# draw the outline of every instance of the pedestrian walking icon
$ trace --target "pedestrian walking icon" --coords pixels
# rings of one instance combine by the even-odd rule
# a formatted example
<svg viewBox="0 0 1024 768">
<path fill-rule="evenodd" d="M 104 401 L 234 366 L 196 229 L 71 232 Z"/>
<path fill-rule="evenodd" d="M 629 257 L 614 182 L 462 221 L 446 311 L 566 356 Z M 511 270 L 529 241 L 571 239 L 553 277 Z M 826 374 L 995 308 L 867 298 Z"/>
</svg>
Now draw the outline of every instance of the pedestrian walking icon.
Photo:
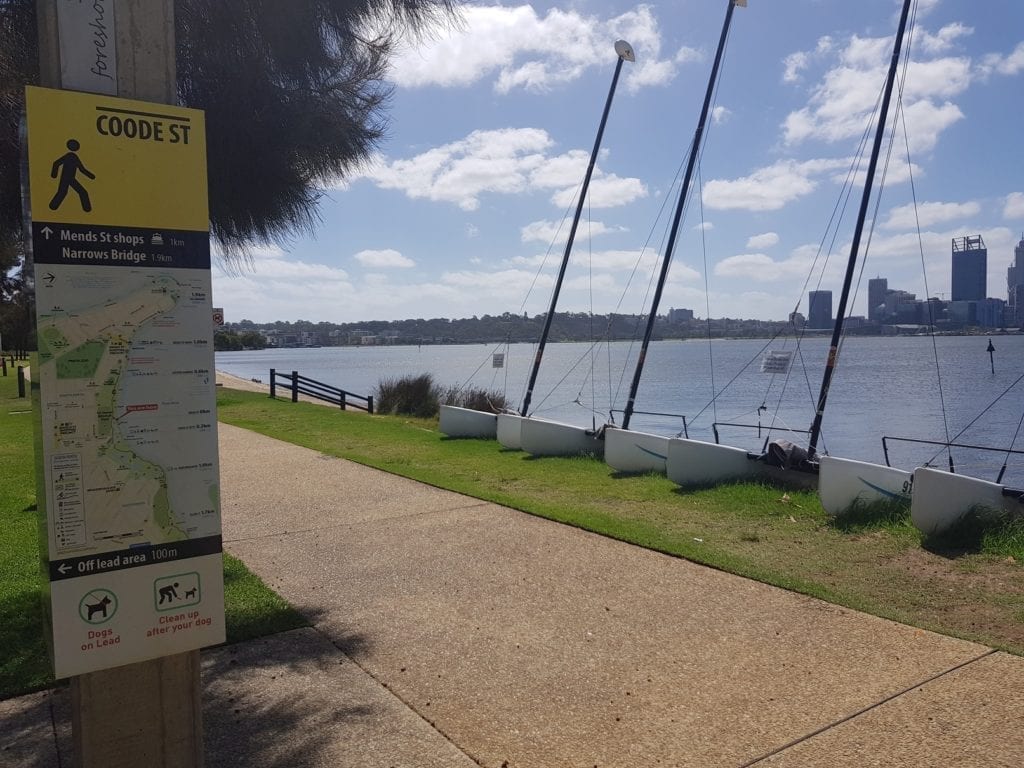
<svg viewBox="0 0 1024 768">
<path fill-rule="evenodd" d="M 66 146 L 69 151 L 54 162 L 51 171 L 50 177 L 55 179 L 59 178 L 57 191 L 49 204 L 50 209 L 56 211 L 63 203 L 68 193 L 72 189 L 78 194 L 83 211 L 89 213 L 92 209 L 91 202 L 87 191 L 78 180 L 78 172 L 90 179 L 95 180 L 96 176 L 84 166 L 77 153 L 80 148 L 79 142 L 72 138 L 67 141 Z"/>
</svg>

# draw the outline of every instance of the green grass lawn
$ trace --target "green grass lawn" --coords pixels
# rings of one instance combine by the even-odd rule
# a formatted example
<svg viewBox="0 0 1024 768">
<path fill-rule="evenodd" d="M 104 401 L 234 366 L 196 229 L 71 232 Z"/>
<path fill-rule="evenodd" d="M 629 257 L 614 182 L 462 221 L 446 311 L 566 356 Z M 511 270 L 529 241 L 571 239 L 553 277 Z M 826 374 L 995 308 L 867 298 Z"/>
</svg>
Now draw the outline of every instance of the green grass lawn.
<svg viewBox="0 0 1024 768">
<path fill-rule="evenodd" d="M 487 500 L 906 623 L 984 642 L 1019 654 L 1024 651 L 1024 534 L 1012 525 L 998 532 L 971 531 L 965 538 L 924 542 L 904 510 L 867 510 L 853 519 L 838 524 L 824 514 L 816 495 L 747 484 L 686 492 L 662 476 L 615 476 L 603 462 L 592 458 L 532 458 L 520 452 L 502 450 L 495 441 L 447 439 L 436 431 L 436 421 L 338 411 L 314 404 L 274 401 L 261 394 L 224 390 L 219 397 L 219 417 L 222 421 L 437 486 Z"/>
<path fill-rule="evenodd" d="M 35 462 L 33 444 L 33 419 L 29 400 L 17 398 L 16 380 L 13 374 L 0 378 L 0 649 L 0 699 L 54 684 L 43 636 L 38 518 L 35 504 Z M 305 620 L 284 601 L 270 590 L 237 559 L 225 555 L 225 607 L 228 641 L 233 642 L 306 625 Z"/>
</svg>

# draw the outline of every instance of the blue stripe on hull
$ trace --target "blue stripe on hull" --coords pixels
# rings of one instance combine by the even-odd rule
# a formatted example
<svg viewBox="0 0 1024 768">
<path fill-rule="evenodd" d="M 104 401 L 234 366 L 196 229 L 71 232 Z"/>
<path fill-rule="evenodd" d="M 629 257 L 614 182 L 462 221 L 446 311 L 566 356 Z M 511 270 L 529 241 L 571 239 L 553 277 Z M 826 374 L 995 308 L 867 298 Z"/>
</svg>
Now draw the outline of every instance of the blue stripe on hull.
<svg viewBox="0 0 1024 768">
<path fill-rule="evenodd" d="M 857 477 L 860 481 L 873 490 L 891 499 L 906 499 L 910 498 L 909 495 L 899 492 L 893 492 L 869 482 L 862 477 Z"/>
<path fill-rule="evenodd" d="M 638 444 L 633 445 L 642 452 L 661 460 L 667 460 L 667 455 L 663 455 L 653 451 L 645 448 Z"/>
</svg>

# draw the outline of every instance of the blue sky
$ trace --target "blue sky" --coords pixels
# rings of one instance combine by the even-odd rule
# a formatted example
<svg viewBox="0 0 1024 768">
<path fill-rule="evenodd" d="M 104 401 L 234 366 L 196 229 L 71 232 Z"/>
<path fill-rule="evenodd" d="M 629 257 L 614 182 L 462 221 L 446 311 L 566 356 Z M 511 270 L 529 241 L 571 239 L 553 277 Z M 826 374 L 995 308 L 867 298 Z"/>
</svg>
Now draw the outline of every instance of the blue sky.
<svg viewBox="0 0 1024 768">
<path fill-rule="evenodd" d="M 409 45 L 393 60 L 389 136 L 365 170 L 325 190 L 316 236 L 254 251 L 253 268 L 239 275 L 214 267 L 214 299 L 229 321 L 311 320 L 339 322 L 545 311 L 571 213 L 615 66 L 614 41 L 622 37 L 633 45 L 638 61 L 624 66 L 559 306 L 560 310 L 641 312 L 677 196 L 673 185 L 694 130 L 727 0 L 674 0 L 649 4 L 586 0 L 569 5 L 464 5 L 462 24 Z M 661 308 L 692 307 L 698 316 L 784 319 L 795 307 L 806 313 L 806 287 L 838 290 L 861 189 L 856 189 L 827 260 L 817 252 L 883 81 L 901 5 L 895 0 L 753 0 L 735 11 L 714 113 Z M 949 298 L 950 239 L 980 233 L 988 246 L 988 295 L 1006 298 L 1006 270 L 1024 228 L 1024 153 L 1020 117 L 1024 78 L 1024 3 L 919 0 L 898 129 L 854 312 L 864 315 L 868 276 L 884 275 L 895 288 Z"/>
</svg>

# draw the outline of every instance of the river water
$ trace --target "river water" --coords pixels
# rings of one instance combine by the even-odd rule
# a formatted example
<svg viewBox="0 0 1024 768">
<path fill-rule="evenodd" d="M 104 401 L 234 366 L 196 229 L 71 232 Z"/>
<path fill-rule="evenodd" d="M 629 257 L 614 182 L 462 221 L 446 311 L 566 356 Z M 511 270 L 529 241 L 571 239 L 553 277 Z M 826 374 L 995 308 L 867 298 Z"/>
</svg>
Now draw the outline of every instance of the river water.
<svg viewBox="0 0 1024 768">
<path fill-rule="evenodd" d="M 1024 349 L 1024 336 L 993 336 L 995 373 L 991 369 L 987 337 L 851 337 L 844 342 L 829 398 L 820 447 L 835 455 L 884 463 L 882 436 L 944 441 L 947 434 L 957 442 L 1007 449 L 1012 445 L 1024 412 Z M 777 431 L 810 427 L 829 340 L 821 337 L 800 342 L 756 340 L 666 341 L 651 343 L 630 427 L 669 435 L 681 432 L 685 414 L 689 437 L 713 440 L 712 424 L 718 423 L 721 442 L 759 451 L 770 424 L 776 428 L 771 435 L 804 442 L 804 436 Z M 217 369 L 239 376 L 268 381 L 269 369 L 299 373 L 361 395 L 372 394 L 382 379 L 430 372 L 442 387 L 469 385 L 503 393 L 517 410 L 521 404 L 535 348 L 531 344 L 495 345 L 325 347 L 216 353 Z M 530 410 L 540 416 L 588 426 L 606 424 L 610 415 L 620 424 L 639 344 L 617 341 L 611 344 L 568 343 L 547 345 Z M 930 460 L 946 466 L 946 454 L 936 447 L 888 439 L 890 463 L 908 469 Z M 994 480 L 1007 455 L 955 448 L 952 456 L 958 471 Z M 766 351 L 795 351 L 789 375 L 762 373 L 759 366 Z M 1024 484 L 1024 456 L 1009 456 L 1006 482 Z M 504 367 L 492 368 L 492 353 L 505 352 Z M 1024 428 L 1013 447 L 1024 450 Z M 755 427 L 730 427 L 722 423 L 738 423 Z M 673 416 L 651 416 L 641 412 L 667 413 Z"/>
</svg>

